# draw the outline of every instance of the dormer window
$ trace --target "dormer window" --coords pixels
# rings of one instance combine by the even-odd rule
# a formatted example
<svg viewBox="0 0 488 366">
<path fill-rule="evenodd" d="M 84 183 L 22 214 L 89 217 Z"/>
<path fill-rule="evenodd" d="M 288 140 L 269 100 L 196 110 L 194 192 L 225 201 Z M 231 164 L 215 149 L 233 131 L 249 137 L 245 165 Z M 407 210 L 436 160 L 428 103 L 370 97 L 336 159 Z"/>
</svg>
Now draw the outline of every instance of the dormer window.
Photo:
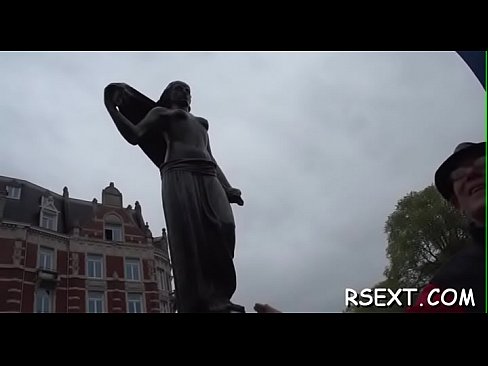
<svg viewBox="0 0 488 366">
<path fill-rule="evenodd" d="M 17 186 L 8 186 L 6 187 L 7 193 L 7 198 L 16 199 L 20 199 L 21 193 L 21 188 Z"/>
<path fill-rule="evenodd" d="M 123 242 L 123 228 L 121 220 L 115 215 L 112 214 L 105 217 L 104 222 L 104 237 L 106 241 Z"/>
<path fill-rule="evenodd" d="M 39 226 L 50 230 L 57 231 L 57 226 L 58 216 L 59 212 L 54 204 L 54 200 L 52 196 L 46 197 L 42 196 L 41 203 L 40 222 Z"/>
<path fill-rule="evenodd" d="M 43 209 L 41 213 L 41 222 L 40 226 L 55 231 L 57 226 L 57 214 L 56 212 L 45 209 Z"/>
</svg>

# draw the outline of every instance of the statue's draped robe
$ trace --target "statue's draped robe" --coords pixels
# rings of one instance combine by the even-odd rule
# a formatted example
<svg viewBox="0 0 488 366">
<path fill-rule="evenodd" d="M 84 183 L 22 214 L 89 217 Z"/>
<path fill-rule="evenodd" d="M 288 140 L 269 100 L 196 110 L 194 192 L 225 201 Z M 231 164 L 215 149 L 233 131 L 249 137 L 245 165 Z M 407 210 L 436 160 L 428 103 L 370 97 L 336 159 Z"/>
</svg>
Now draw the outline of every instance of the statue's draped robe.
<svg viewBox="0 0 488 366">
<path fill-rule="evenodd" d="M 232 211 L 225 192 L 216 175 L 216 167 L 213 162 L 202 160 L 178 160 L 163 164 L 161 169 L 163 206 L 166 221 L 177 294 L 178 310 L 182 312 L 205 312 L 222 310 L 228 304 L 236 288 L 236 275 L 233 261 L 235 242 L 235 226 Z"/>
</svg>

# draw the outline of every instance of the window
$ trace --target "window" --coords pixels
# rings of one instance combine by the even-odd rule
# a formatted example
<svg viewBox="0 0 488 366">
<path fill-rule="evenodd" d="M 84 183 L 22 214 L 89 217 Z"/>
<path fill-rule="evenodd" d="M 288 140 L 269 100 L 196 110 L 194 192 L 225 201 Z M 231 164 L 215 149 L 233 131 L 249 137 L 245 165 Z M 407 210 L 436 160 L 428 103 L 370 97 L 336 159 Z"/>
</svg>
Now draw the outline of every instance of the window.
<svg viewBox="0 0 488 366">
<path fill-rule="evenodd" d="M 164 269 L 160 268 L 157 269 L 158 273 L 158 280 L 159 288 L 163 290 L 167 290 L 165 279 L 166 279 L 165 273 Z"/>
<path fill-rule="evenodd" d="M 104 234 L 105 240 L 110 241 L 119 242 L 123 241 L 123 228 L 121 219 L 117 215 L 113 214 L 109 214 L 104 217 Z"/>
<path fill-rule="evenodd" d="M 50 270 L 54 270 L 54 249 L 42 247 L 40 247 L 39 252 L 39 268 L 41 269 Z"/>
<path fill-rule="evenodd" d="M 103 257 L 102 255 L 98 255 L 88 254 L 87 257 L 87 276 L 90 278 L 103 278 Z"/>
<path fill-rule="evenodd" d="M 6 187 L 7 193 L 7 197 L 13 199 L 20 199 L 21 192 L 21 188 L 20 187 L 8 186 Z"/>
<path fill-rule="evenodd" d="M 167 285 L 167 290 L 170 291 L 171 289 L 171 279 L 169 275 L 167 275 L 165 276 Z"/>
<path fill-rule="evenodd" d="M 128 313 L 142 313 L 142 295 L 140 294 L 129 293 L 128 296 Z"/>
<path fill-rule="evenodd" d="M 171 290 L 170 281 L 171 283 L 170 277 L 163 268 L 158 268 L 158 281 L 159 289 L 169 291 Z"/>
<path fill-rule="evenodd" d="M 40 224 L 39 222 L 40 227 L 46 228 L 50 230 L 57 231 L 57 227 L 58 211 L 54 203 L 54 198 L 50 195 L 41 197 Z"/>
<path fill-rule="evenodd" d="M 88 292 L 88 313 L 103 313 L 104 311 L 104 293 L 102 292 Z"/>
<path fill-rule="evenodd" d="M 140 264 L 139 259 L 136 259 L 126 258 L 125 264 L 126 278 L 127 280 L 132 281 L 140 281 Z"/>
<path fill-rule="evenodd" d="M 52 306 L 53 304 L 52 298 L 52 294 L 50 290 L 39 288 L 36 292 L 36 312 L 39 313 L 49 313 L 53 312 Z"/>
<path fill-rule="evenodd" d="M 118 224 L 110 224 L 106 223 L 105 226 L 105 240 L 121 242 L 122 240 L 122 225 Z"/>
<path fill-rule="evenodd" d="M 57 214 L 56 212 L 45 209 L 44 208 L 41 212 L 41 227 L 56 231 L 57 227 Z"/>
</svg>

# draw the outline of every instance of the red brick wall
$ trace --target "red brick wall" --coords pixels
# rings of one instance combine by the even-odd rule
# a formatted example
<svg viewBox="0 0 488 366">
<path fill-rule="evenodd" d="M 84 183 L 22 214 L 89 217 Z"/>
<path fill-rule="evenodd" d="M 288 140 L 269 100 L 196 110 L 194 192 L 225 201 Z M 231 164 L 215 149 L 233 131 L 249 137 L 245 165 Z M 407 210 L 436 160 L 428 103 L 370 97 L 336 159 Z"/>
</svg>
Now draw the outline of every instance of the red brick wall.
<svg viewBox="0 0 488 366">
<path fill-rule="evenodd" d="M 0 278 L 7 279 L 11 279 L 13 278 L 22 280 L 23 276 L 23 269 L 17 268 L 0 268 Z"/>
<path fill-rule="evenodd" d="M 22 312 L 25 312 L 30 313 L 34 312 L 34 294 L 35 288 L 34 284 L 24 283 L 23 289 L 22 302 Z"/>
<path fill-rule="evenodd" d="M 67 311 L 67 292 L 66 290 L 62 290 L 56 289 L 55 294 L 56 292 L 55 299 L 55 312 L 58 313 L 66 313 Z"/>
<path fill-rule="evenodd" d="M 26 266 L 30 268 L 37 268 L 37 258 L 38 248 L 37 244 L 35 244 L 27 243 L 26 258 Z"/>
<path fill-rule="evenodd" d="M 8 300 L 20 300 L 20 293 L 16 292 L 10 292 L 9 289 L 21 289 L 21 283 L 14 281 L 0 281 L 0 311 L 19 311 L 20 305 L 17 303 L 12 303 Z"/>
<path fill-rule="evenodd" d="M 146 238 L 144 234 L 138 227 L 125 225 L 124 229 L 125 235 L 126 236 L 126 240 L 130 242 L 136 242 L 136 243 L 140 241 L 145 244 Z M 129 239 L 128 236 L 132 236 Z"/>
<path fill-rule="evenodd" d="M 85 279 L 77 278 L 70 277 L 68 280 L 68 285 L 70 289 L 73 288 L 86 288 Z"/>
<path fill-rule="evenodd" d="M 126 295 L 125 291 L 107 291 L 107 296 L 108 312 L 120 312 L 124 313 L 127 311 L 126 306 Z M 121 310 L 114 310 L 114 308 L 121 308 Z"/>
<path fill-rule="evenodd" d="M 107 254 L 106 259 L 106 273 L 107 277 L 113 277 L 115 271 L 121 279 L 125 277 L 124 266 L 124 262 L 123 257 L 117 256 L 108 256 Z"/>
<path fill-rule="evenodd" d="M 151 260 L 144 259 L 140 262 L 142 262 L 142 275 L 144 280 L 148 280 L 149 278 L 149 266 L 148 262 L 153 260 Z M 154 265 L 153 267 L 154 271 L 156 269 Z"/>
<path fill-rule="evenodd" d="M 36 272 L 26 271 L 24 275 L 24 280 L 27 282 L 31 282 L 31 283 L 36 281 L 37 277 L 37 273 Z"/>
<path fill-rule="evenodd" d="M 61 278 L 59 278 L 59 282 L 58 286 L 64 288 L 68 287 L 67 286 L 67 282 L 68 284 L 67 278 L 63 277 Z"/>
<path fill-rule="evenodd" d="M 27 272 L 20 268 L 0 268 L 0 278 L 5 279 L 12 278 L 24 280 L 24 283 L 17 281 L 0 281 L 0 311 L 19 311 L 20 307 L 22 312 L 35 312 L 35 293 L 37 286 L 38 243 L 26 243 L 26 248 L 23 252 L 25 259 L 21 264 L 25 261 Z M 61 278 L 55 290 L 55 300 L 54 311 L 60 313 L 82 313 L 86 312 L 86 280 L 81 278 L 73 278 L 72 268 L 68 267 L 68 252 L 64 250 L 56 250 L 56 269 Z M 125 277 L 124 256 L 107 256 L 105 258 L 105 266 L 106 276 L 112 277 L 116 271 L 120 280 L 107 281 L 106 302 L 106 311 L 111 312 L 127 312 L 127 296 L 124 279 Z M 146 293 L 151 291 L 158 292 L 157 282 L 149 276 L 149 270 L 151 266 L 156 270 L 155 262 L 151 259 L 141 259 L 142 277 L 146 281 L 151 279 L 151 283 L 144 283 L 144 309 L 148 312 L 159 312 L 159 297 L 157 293 Z M 12 264 L 13 251 L 16 240 L 0 238 L 0 264 Z M 78 276 L 84 276 L 86 272 L 85 253 L 78 252 Z M 144 240 L 144 238 L 135 236 L 133 241 Z M 65 277 L 69 272 L 70 276 L 69 281 Z M 15 300 L 21 303 L 11 301 L 7 303 L 7 300 Z M 72 266 L 71 256 L 69 266 Z M 11 291 L 15 289 L 20 291 Z"/>
<path fill-rule="evenodd" d="M 145 242 L 145 232 L 139 228 L 129 215 L 129 214 L 125 208 L 120 208 L 98 206 L 96 218 L 99 220 L 102 220 L 106 214 L 114 213 L 121 218 L 123 223 L 125 236 L 125 240 L 132 243 Z M 92 237 L 103 238 L 104 225 L 102 221 L 92 221 L 84 227 L 91 230 L 95 230 L 95 232 L 91 231 L 86 232 Z"/>
<path fill-rule="evenodd" d="M 66 275 L 67 273 L 67 251 L 59 250 L 57 252 L 57 261 L 56 268 L 59 275 Z"/>
<path fill-rule="evenodd" d="M 86 312 L 86 299 L 85 297 L 86 291 L 84 290 L 70 288 L 69 290 L 68 299 L 68 312 L 73 313 L 82 313 Z M 75 307 L 79 307 L 79 309 L 77 308 Z"/>
<path fill-rule="evenodd" d="M 144 298 L 145 304 L 146 312 L 151 313 L 159 313 L 160 311 L 159 297 L 158 294 L 152 293 L 145 293 L 145 300 Z M 150 301 L 153 300 L 153 302 Z"/>
<path fill-rule="evenodd" d="M 158 291 L 158 286 L 156 282 L 153 282 L 149 283 L 145 283 L 144 286 L 145 287 L 145 291 Z"/>
<path fill-rule="evenodd" d="M 13 239 L 8 239 L 0 238 L 0 264 L 12 264 L 13 249 L 15 240 Z"/>
<path fill-rule="evenodd" d="M 107 289 L 112 290 L 118 290 L 125 291 L 125 282 L 123 281 L 108 281 L 107 284 Z"/>
</svg>

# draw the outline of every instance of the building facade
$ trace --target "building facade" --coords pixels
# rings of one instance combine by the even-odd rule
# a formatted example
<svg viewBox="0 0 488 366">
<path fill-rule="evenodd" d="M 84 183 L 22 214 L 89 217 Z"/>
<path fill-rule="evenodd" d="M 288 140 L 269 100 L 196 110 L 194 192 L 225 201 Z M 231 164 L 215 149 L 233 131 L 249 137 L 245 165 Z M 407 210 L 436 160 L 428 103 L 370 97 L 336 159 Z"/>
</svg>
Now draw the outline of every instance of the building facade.
<svg viewBox="0 0 488 366">
<path fill-rule="evenodd" d="M 161 236 L 154 238 L 144 221 L 140 204 L 135 201 L 135 207 L 123 207 L 122 195 L 112 183 L 102 191 L 102 201 L 86 201 L 69 197 L 67 186 L 60 195 L 24 180 L 0 176 L 0 312 L 121 313 L 150 313 L 173 312 L 171 271 L 166 234 L 164 228 Z"/>
</svg>

